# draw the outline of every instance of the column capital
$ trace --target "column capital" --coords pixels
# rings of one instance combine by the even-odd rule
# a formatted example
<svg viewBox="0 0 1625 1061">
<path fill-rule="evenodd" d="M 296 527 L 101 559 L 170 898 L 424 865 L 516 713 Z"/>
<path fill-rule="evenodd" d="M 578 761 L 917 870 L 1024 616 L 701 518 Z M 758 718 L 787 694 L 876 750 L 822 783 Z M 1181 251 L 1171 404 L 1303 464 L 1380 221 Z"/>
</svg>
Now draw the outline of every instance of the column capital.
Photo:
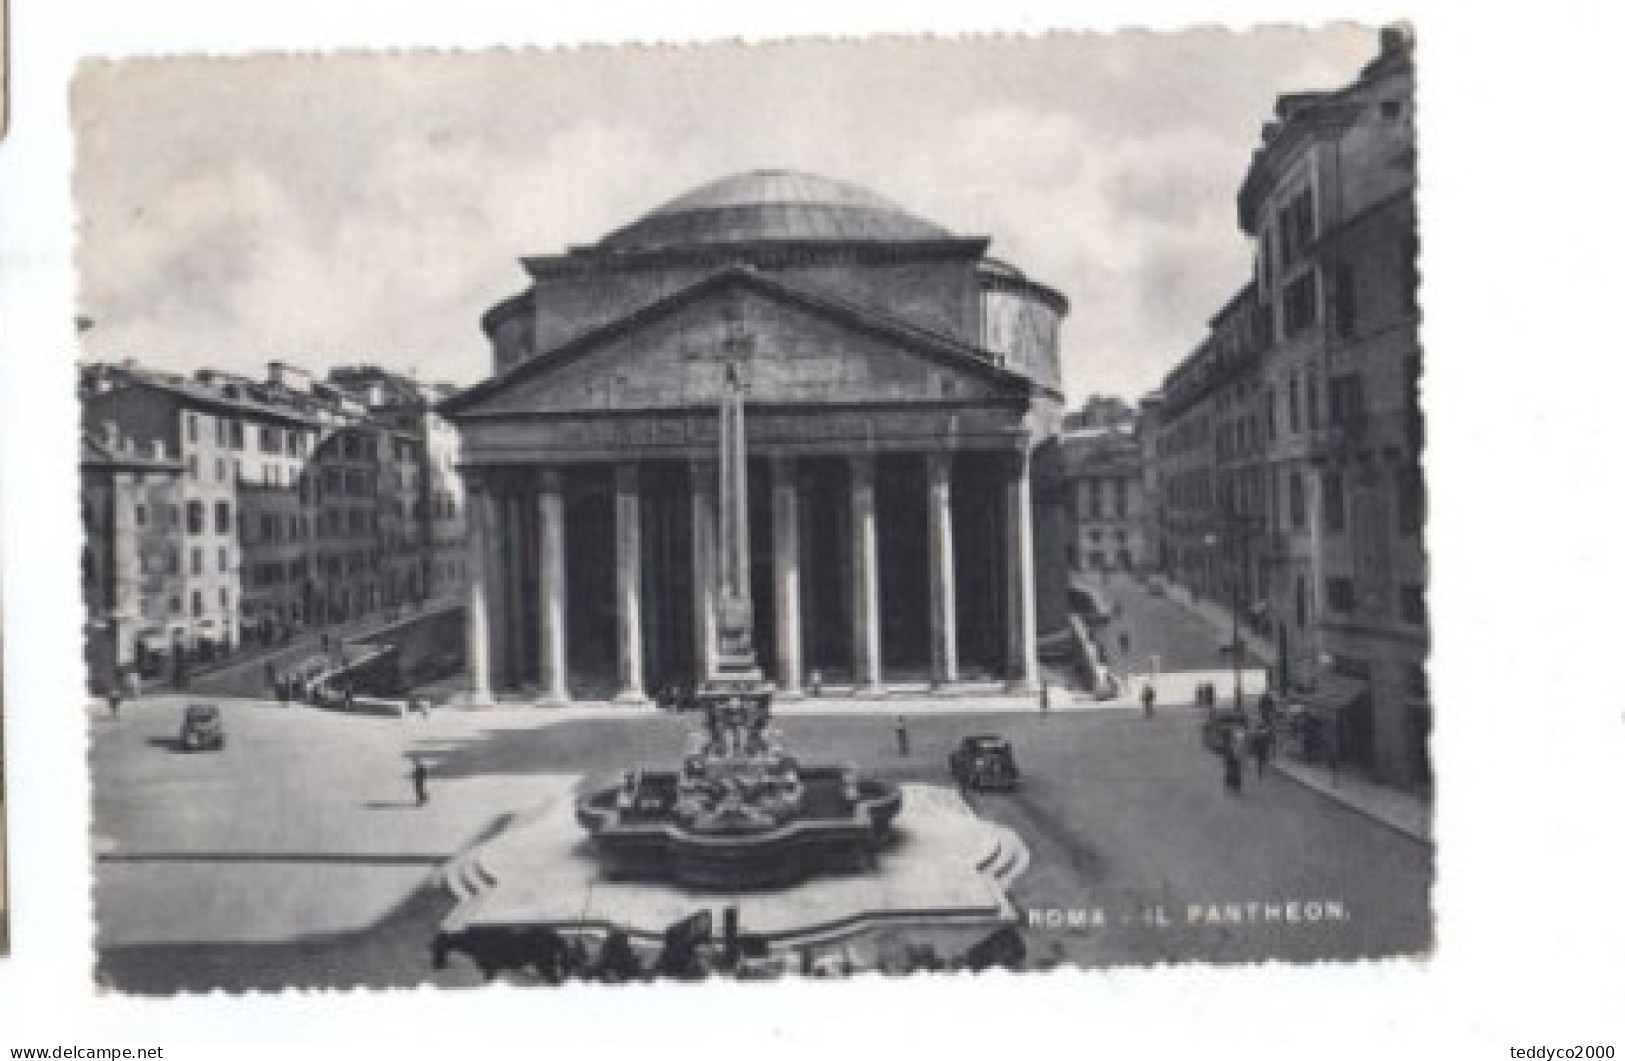
<svg viewBox="0 0 1625 1061">
<path fill-rule="evenodd" d="M 861 482 L 867 485 L 872 485 L 875 476 L 876 462 L 875 454 L 869 452 L 849 453 L 848 458 L 849 467 L 855 484 Z"/>
<path fill-rule="evenodd" d="M 639 463 L 635 461 L 620 461 L 615 464 L 614 474 L 616 491 L 627 492 L 635 491 L 638 487 L 639 481 Z"/>
<path fill-rule="evenodd" d="M 534 470 L 534 484 L 536 489 L 549 493 L 556 493 L 562 490 L 563 482 L 563 474 L 561 468 L 551 465 L 543 465 Z"/>
</svg>

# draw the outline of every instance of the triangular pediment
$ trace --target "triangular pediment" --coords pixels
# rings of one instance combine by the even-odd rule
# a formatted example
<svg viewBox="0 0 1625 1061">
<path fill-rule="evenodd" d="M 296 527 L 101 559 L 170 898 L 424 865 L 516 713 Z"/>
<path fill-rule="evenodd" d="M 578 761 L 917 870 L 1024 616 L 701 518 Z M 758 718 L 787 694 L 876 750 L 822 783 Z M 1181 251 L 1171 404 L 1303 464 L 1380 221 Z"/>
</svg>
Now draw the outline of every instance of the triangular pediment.
<svg viewBox="0 0 1625 1061">
<path fill-rule="evenodd" d="M 976 349 L 850 305 L 814 295 L 746 270 L 730 270 L 534 358 L 458 396 L 441 408 L 454 419 L 479 416 L 711 407 L 720 395 L 726 364 L 736 361 L 751 404 L 840 405 L 1005 401 L 1028 392 L 1028 380 L 995 364 Z"/>
</svg>

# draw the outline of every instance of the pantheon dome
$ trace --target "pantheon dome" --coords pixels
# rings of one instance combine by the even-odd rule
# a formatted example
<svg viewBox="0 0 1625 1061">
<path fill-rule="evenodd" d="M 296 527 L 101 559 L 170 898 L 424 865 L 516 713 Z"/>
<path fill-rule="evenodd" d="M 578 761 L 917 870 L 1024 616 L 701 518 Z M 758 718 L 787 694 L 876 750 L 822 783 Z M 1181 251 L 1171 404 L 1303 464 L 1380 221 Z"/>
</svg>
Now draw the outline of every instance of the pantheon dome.
<svg viewBox="0 0 1625 1061">
<path fill-rule="evenodd" d="M 902 243 L 954 239 L 952 232 L 913 215 L 895 203 L 862 187 L 814 175 L 787 171 L 752 171 L 715 180 L 676 198 L 604 238 L 599 246 L 605 250 L 632 251 L 761 242 L 844 243 Z"/>
</svg>

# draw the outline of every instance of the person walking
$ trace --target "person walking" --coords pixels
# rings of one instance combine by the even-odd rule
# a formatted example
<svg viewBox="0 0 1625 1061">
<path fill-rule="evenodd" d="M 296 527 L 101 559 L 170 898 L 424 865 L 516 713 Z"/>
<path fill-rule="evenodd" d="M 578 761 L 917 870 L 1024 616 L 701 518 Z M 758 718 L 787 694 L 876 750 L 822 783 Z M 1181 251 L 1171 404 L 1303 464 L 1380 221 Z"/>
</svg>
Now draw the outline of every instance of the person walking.
<svg viewBox="0 0 1625 1061">
<path fill-rule="evenodd" d="M 1154 685 L 1148 680 L 1143 684 L 1141 699 L 1144 717 L 1149 719 L 1153 717 L 1156 697 Z"/>
<path fill-rule="evenodd" d="M 427 786 L 428 774 L 426 767 L 420 757 L 413 756 L 410 778 L 413 786 L 417 807 L 425 806 L 429 799 Z"/>
<path fill-rule="evenodd" d="M 1047 678 L 1041 678 L 1039 694 L 1039 710 L 1042 715 L 1048 715 L 1051 706 L 1050 693 L 1050 687 Z"/>
<path fill-rule="evenodd" d="M 1257 779 L 1261 781 L 1273 749 L 1273 727 L 1267 722 L 1262 722 L 1251 731 L 1249 742 L 1251 753 L 1255 763 Z"/>
<path fill-rule="evenodd" d="M 1227 790 L 1236 795 L 1240 795 L 1242 788 L 1242 766 L 1233 741 L 1225 740 L 1222 750 L 1224 783 Z"/>
<path fill-rule="evenodd" d="M 904 717 L 899 715 L 896 720 L 895 733 L 898 756 L 903 757 L 909 757 L 909 736 Z"/>
</svg>

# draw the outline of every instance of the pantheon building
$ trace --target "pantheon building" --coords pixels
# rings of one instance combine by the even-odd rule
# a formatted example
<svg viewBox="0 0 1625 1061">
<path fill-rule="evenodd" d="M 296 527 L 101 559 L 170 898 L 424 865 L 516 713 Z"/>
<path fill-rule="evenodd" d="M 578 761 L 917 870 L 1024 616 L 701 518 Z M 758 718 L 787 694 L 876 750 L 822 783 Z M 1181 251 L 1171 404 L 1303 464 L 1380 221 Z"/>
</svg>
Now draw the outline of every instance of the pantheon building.
<svg viewBox="0 0 1625 1061">
<path fill-rule="evenodd" d="M 745 521 L 756 654 L 782 696 L 1033 690 L 1042 654 L 1066 647 L 1064 500 L 1053 470 L 1061 404 L 1056 332 L 1068 306 L 1062 295 L 989 254 L 990 237 L 955 233 L 863 188 L 799 172 L 754 172 L 725 177 L 679 197 L 586 246 L 522 260 L 530 285 L 483 316 L 493 351 L 493 376 L 441 405 L 461 433 L 469 517 L 468 656 L 473 699 L 642 701 L 667 685 L 704 679 L 717 660 L 718 408 L 731 378 L 743 389 L 748 491 Z"/>
</svg>

